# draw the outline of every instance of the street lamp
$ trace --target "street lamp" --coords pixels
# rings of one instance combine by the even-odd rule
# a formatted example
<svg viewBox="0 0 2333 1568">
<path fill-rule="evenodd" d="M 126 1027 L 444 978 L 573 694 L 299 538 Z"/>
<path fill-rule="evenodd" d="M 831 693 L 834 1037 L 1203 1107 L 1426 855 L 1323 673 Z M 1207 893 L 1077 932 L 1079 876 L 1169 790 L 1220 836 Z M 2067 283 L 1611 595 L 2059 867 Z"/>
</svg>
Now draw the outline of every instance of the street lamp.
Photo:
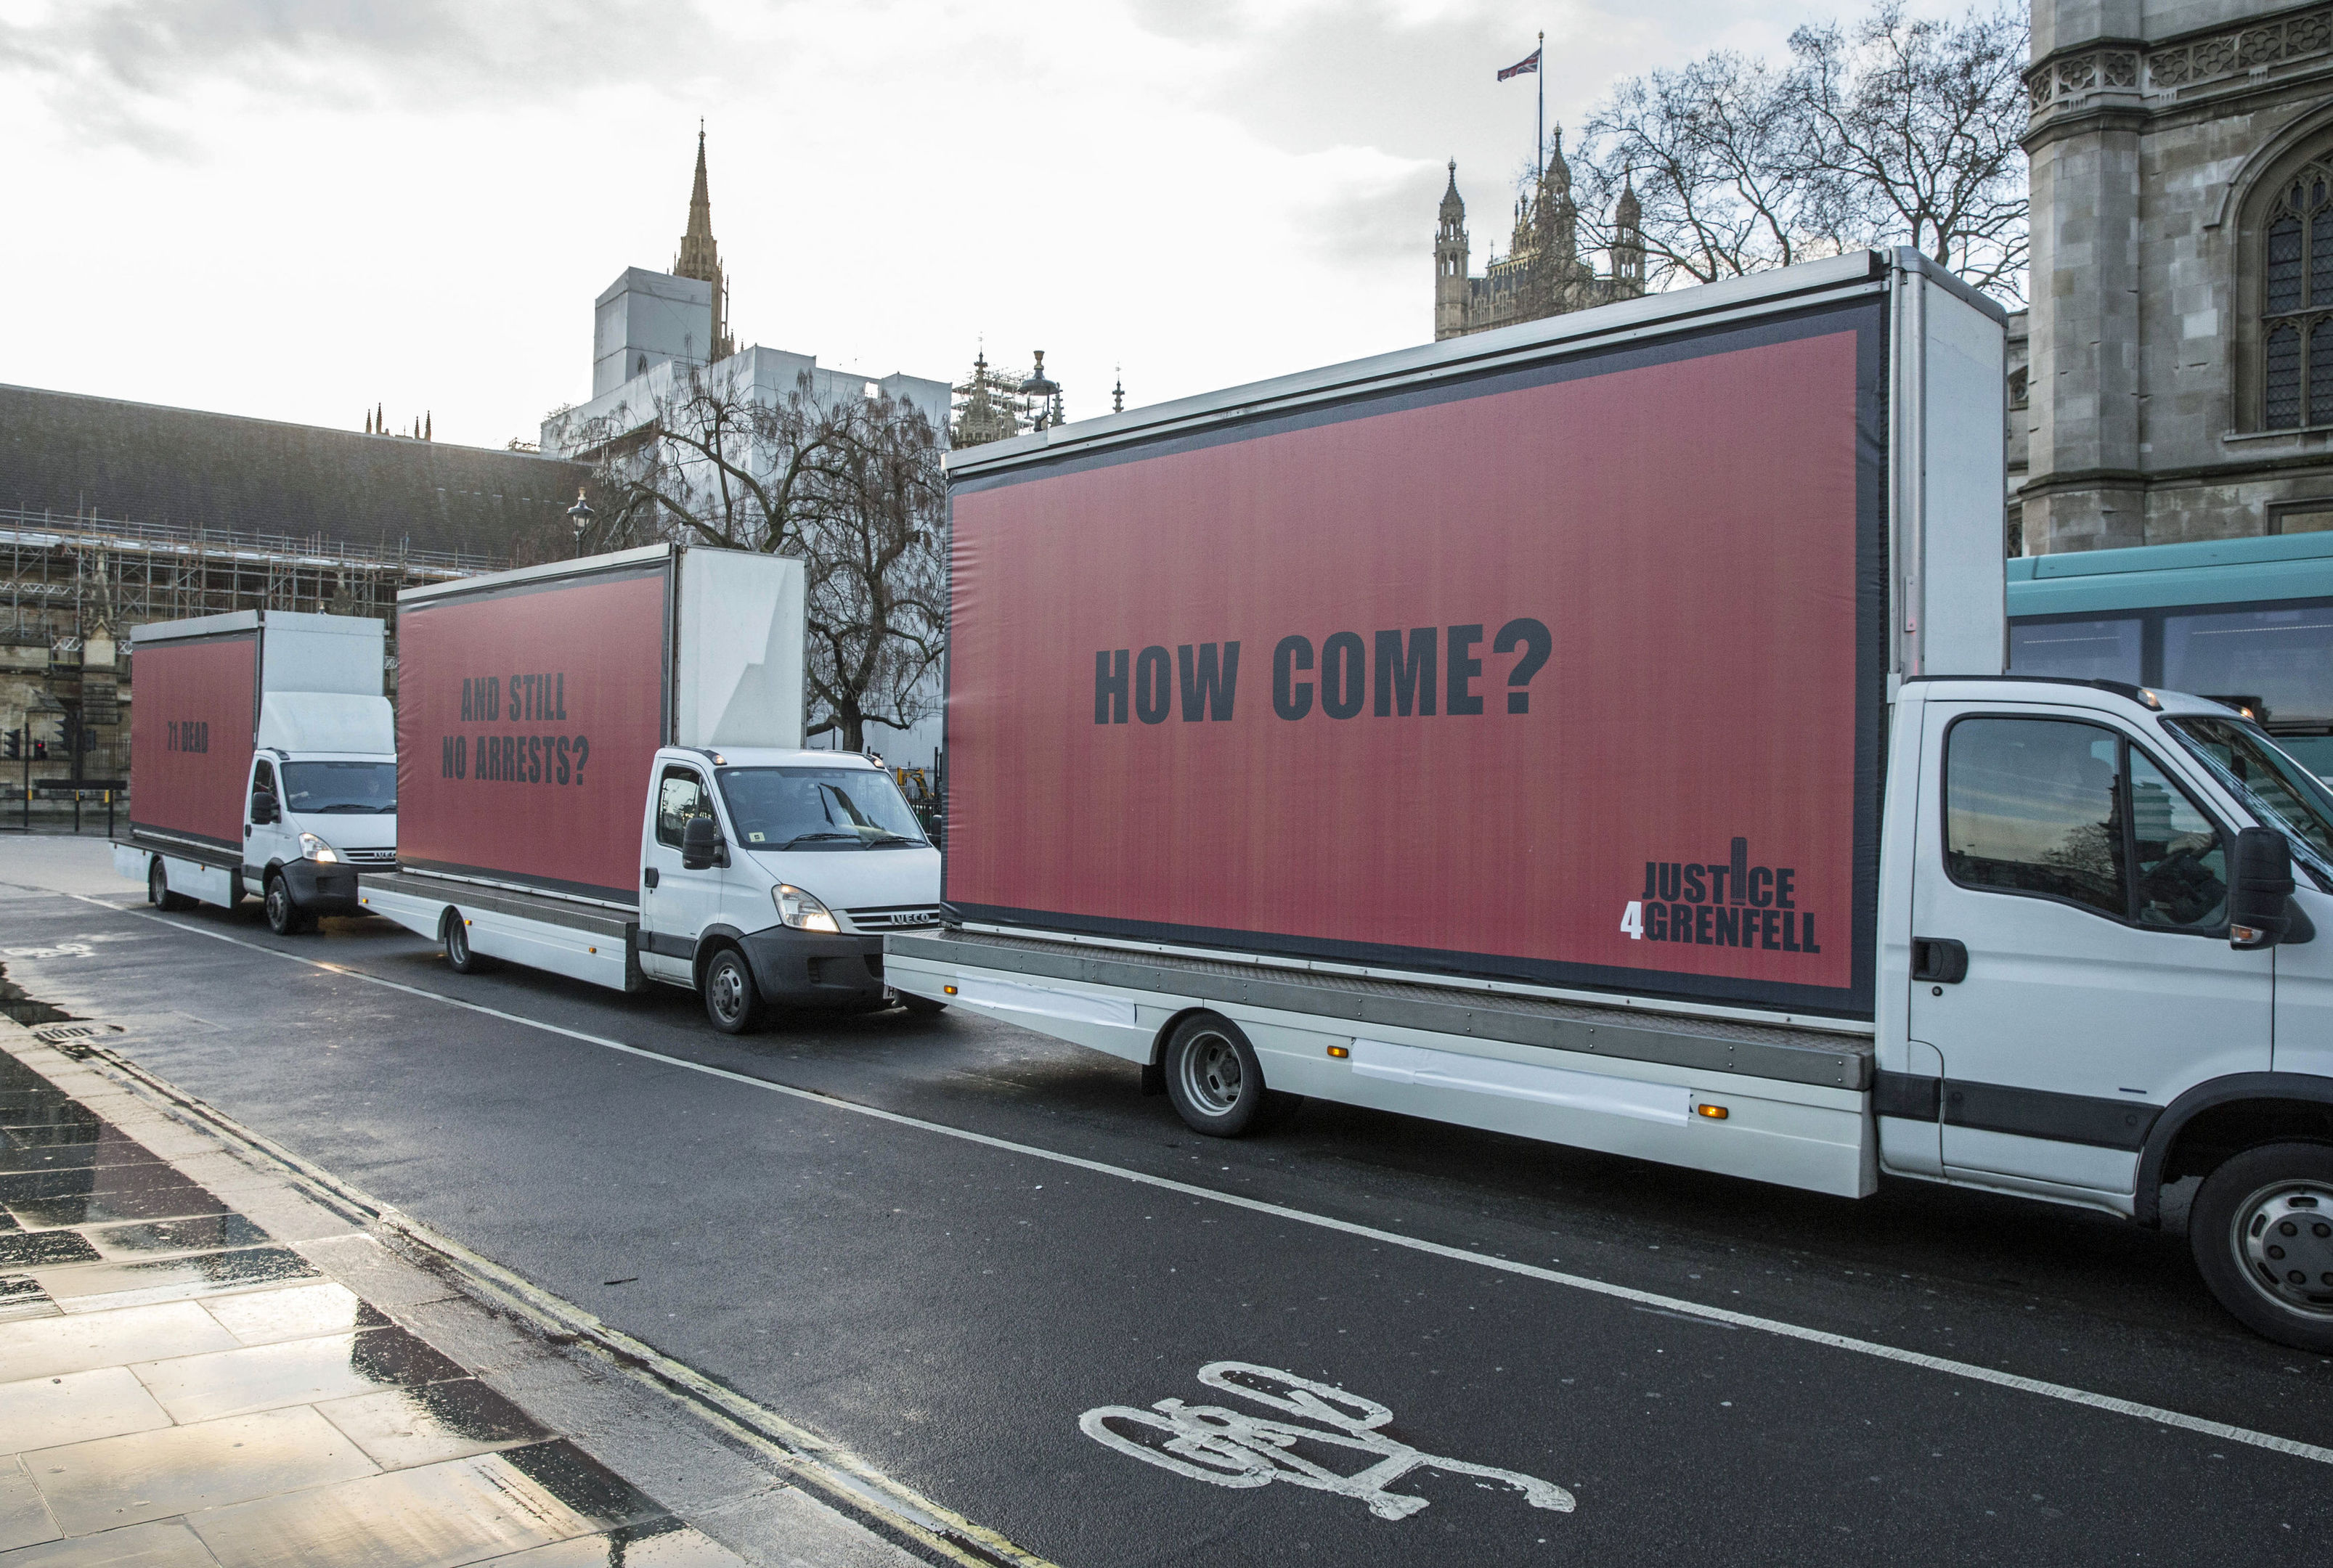
<svg viewBox="0 0 2333 1568">
<path fill-rule="evenodd" d="M 1045 376 L 1042 360 L 1044 350 L 1034 350 L 1034 368 L 1031 376 L 1016 388 L 1021 396 L 1036 398 L 1036 412 L 1032 428 L 1042 431 L 1051 424 L 1060 422 L 1059 403 L 1061 387 Z"/>
<path fill-rule="evenodd" d="M 575 557 L 580 559 L 584 538 L 596 514 L 586 502 L 582 489 L 579 488 L 578 497 L 573 506 L 567 510 L 566 514 L 573 528 L 575 539 Z"/>
</svg>

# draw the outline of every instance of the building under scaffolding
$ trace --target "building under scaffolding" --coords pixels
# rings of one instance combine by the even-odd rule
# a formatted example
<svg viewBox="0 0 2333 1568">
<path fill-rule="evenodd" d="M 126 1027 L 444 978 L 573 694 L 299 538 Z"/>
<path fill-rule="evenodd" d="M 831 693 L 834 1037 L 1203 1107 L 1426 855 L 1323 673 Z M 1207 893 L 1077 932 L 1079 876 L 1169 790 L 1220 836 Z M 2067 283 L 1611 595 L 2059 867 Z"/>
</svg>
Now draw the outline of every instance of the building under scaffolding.
<svg viewBox="0 0 2333 1568">
<path fill-rule="evenodd" d="M 362 546 L 315 535 L 305 538 L 0 508 L 0 730 L 14 737 L 0 774 L 13 805 L 29 783 L 36 796 L 70 787 L 120 788 L 129 772 L 130 630 L 139 624 L 256 608 L 379 617 L 394 625 L 396 595 L 403 588 L 500 569 L 508 559 L 483 554 Z M 394 692 L 394 651 L 388 677 Z"/>
</svg>

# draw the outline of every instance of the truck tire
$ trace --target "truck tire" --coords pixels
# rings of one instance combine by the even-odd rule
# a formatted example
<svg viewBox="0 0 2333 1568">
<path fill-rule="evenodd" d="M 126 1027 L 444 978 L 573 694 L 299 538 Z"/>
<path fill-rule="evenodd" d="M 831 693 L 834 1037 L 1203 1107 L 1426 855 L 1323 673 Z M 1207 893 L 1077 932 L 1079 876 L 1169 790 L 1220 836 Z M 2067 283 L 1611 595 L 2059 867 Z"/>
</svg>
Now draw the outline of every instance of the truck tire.
<svg viewBox="0 0 2333 1568">
<path fill-rule="evenodd" d="M 1301 1098 L 1268 1090 L 1255 1051 L 1242 1031 L 1229 1020 L 1214 1014 L 1198 1014 L 1186 1019 L 1172 1034 L 1162 1056 L 1167 1092 L 1177 1114 L 1193 1131 L 1207 1136 L 1232 1137 L 1267 1131 L 1300 1103 Z"/>
<path fill-rule="evenodd" d="M 273 872 L 267 876 L 263 909 L 271 930 L 280 936 L 291 936 L 300 934 L 312 928 L 313 921 L 293 900 L 287 881 L 281 872 Z"/>
<path fill-rule="evenodd" d="M 193 906 L 196 901 L 169 890 L 164 864 L 159 855 L 150 857 L 148 891 L 149 905 L 165 912 L 182 911 Z"/>
<path fill-rule="evenodd" d="M 748 962 L 743 953 L 734 947 L 720 948 L 706 963 L 703 975 L 702 992 L 708 1018 L 716 1029 L 728 1035 L 744 1035 L 759 1028 L 764 1009 Z"/>
<path fill-rule="evenodd" d="M 466 975 L 483 972 L 491 967 L 491 961 L 476 953 L 470 945 L 467 923 L 457 910 L 448 908 L 441 920 L 441 938 L 449 967 L 458 973 Z"/>
<path fill-rule="evenodd" d="M 2321 1354 L 2333 1353 L 2333 1144 L 2294 1142 L 2262 1145 L 2237 1154 L 2210 1172 L 2195 1197 L 2189 1227 L 2198 1270 L 2220 1304 L 2251 1330 L 2274 1342 Z"/>
</svg>

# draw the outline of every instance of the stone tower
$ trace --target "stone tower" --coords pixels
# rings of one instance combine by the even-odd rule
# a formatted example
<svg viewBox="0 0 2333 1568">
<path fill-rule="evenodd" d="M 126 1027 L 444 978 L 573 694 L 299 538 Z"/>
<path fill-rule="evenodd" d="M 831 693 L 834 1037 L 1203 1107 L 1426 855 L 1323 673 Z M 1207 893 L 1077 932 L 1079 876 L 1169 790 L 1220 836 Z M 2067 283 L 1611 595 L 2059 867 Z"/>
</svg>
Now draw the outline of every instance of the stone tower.
<svg viewBox="0 0 2333 1568">
<path fill-rule="evenodd" d="M 1558 126 L 1541 174 L 1516 201 L 1510 253 L 1503 260 L 1494 254 L 1483 278 L 1470 278 L 1464 205 L 1455 186 L 1455 161 L 1441 205 L 1435 241 L 1435 335 L 1437 340 L 1637 297 L 1646 291 L 1646 272 L 1640 207 L 1631 183 L 1616 204 L 1609 255 L 1612 275 L 1601 278 L 1579 253 L 1579 216 Z"/>
<path fill-rule="evenodd" d="M 1608 249 L 1616 297 L 1633 297 L 1644 293 L 1647 277 L 1647 258 L 1641 224 L 1641 206 L 1633 189 L 1632 176 L 1624 177 L 1624 189 L 1614 208 L 1614 238 Z"/>
<path fill-rule="evenodd" d="M 729 292 L 726 277 L 719 263 L 717 245 L 711 229 L 705 133 L 701 123 L 694 180 L 686 228 L 678 254 L 671 270 L 673 275 L 707 282 L 712 292 L 708 362 L 726 359 L 736 351 L 729 329 Z"/>
<path fill-rule="evenodd" d="M 2320 531 L 2333 526 L 2333 15 L 2324 5 L 2225 0 L 2175 7 L 2123 0 L 2035 0 L 2028 87 L 2031 209 L 2030 407 L 2021 411 L 2031 454 L 2016 523 L 2029 554 Z"/>
<path fill-rule="evenodd" d="M 1449 164 L 1449 184 L 1441 201 L 1435 243 L 1435 337 L 1437 340 L 1464 332 L 1468 302 L 1469 243 L 1464 225 L 1465 206 L 1455 186 L 1454 158 Z"/>
</svg>

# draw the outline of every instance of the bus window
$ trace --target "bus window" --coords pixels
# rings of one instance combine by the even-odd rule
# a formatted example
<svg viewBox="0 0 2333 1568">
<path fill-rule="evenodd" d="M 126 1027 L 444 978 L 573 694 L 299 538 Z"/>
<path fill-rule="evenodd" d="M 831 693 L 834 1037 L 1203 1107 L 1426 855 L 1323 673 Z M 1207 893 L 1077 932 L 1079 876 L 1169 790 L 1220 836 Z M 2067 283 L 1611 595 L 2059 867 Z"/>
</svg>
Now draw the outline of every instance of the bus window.
<svg viewBox="0 0 2333 1568">
<path fill-rule="evenodd" d="M 2333 725 L 2333 605 L 2302 608 L 2251 609 L 2164 616 L 2163 687 L 2214 697 L 2232 694 L 2259 699 L 2262 709 L 2254 716 L 2274 727 Z"/>
<path fill-rule="evenodd" d="M 2070 679 L 2104 679 L 2143 684 L 2141 622 L 2134 617 L 2095 620 L 2011 621 L 2010 630 L 2011 673 Z"/>
</svg>

